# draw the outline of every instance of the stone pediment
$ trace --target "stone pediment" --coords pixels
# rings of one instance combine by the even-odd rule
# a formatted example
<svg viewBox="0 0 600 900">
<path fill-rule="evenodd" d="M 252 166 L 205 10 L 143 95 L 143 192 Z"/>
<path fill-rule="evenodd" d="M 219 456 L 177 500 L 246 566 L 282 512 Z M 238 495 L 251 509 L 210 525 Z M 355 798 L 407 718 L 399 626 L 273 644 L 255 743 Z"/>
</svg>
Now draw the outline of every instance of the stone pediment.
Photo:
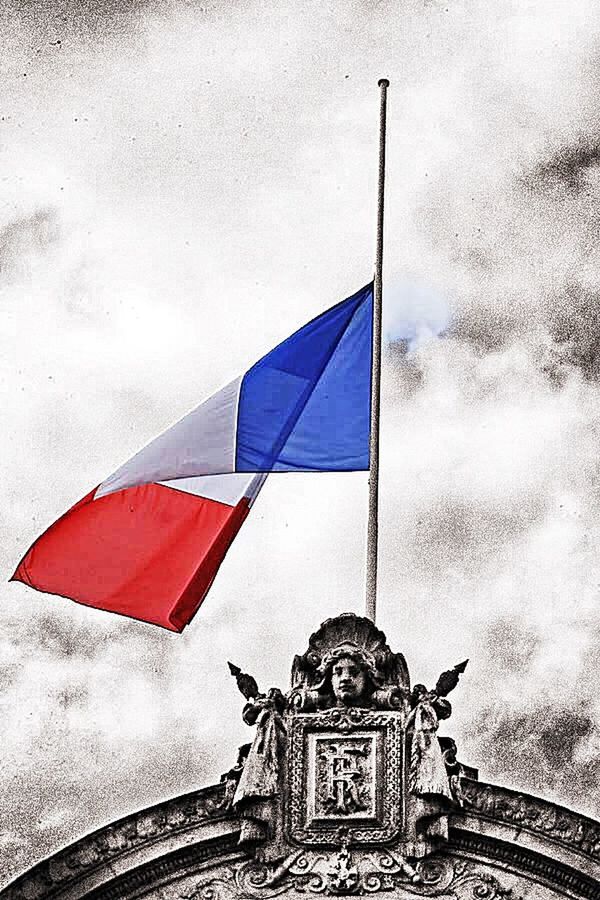
<svg viewBox="0 0 600 900">
<path fill-rule="evenodd" d="M 0 900 L 43 900 L 47 898 L 112 900 L 146 896 L 163 900 L 198 897 L 204 900 L 223 900 L 248 896 L 240 886 L 249 876 L 252 855 L 239 848 L 240 821 L 231 808 L 226 809 L 226 791 L 222 783 L 165 802 L 122 819 L 87 836 L 30 869 L 1 891 Z M 494 877 L 500 887 L 531 898 L 575 897 L 600 898 L 600 823 L 538 798 L 486 783 L 464 781 L 465 806 L 451 817 L 448 843 L 443 852 L 433 856 L 430 865 L 443 868 L 445 880 L 448 876 L 448 861 L 466 863 L 474 887 L 477 872 L 481 891 L 467 896 L 491 900 L 489 877 Z M 446 889 L 441 893 L 438 886 L 402 888 L 409 896 L 451 896 Z M 394 865 L 383 853 L 379 858 L 383 875 Z M 300 855 L 295 864 L 305 882 L 305 873 Z M 288 884 L 282 893 L 290 896 L 299 889 Z M 260 896 L 262 888 L 250 888 Z"/>
<path fill-rule="evenodd" d="M 446 696 L 457 686 L 466 661 L 443 672 L 432 690 L 419 683 L 411 687 L 408 669 L 403 655 L 391 651 L 382 632 L 368 619 L 348 613 L 326 621 L 310 638 L 305 652 L 294 659 L 289 693 L 274 688 L 262 693 L 255 679 L 230 663 L 230 668 L 246 701 L 242 718 L 257 730 L 244 760 L 240 760 L 240 772 L 231 803 L 242 821 L 241 843 L 250 848 L 258 861 L 284 866 L 300 847 L 320 848 L 334 866 L 337 852 L 349 853 L 348 859 L 365 847 L 384 846 L 392 848 L 407 872 L 416 877 L 415 863 L 437 849 L 447 837 L 448 815 L 461 804 L 460 777 L 466 772 L 457 760 L 452 740 L 437 738 L 438 720 L 450 717 L 452 707 Z"/>
<path fill-rule="evenodd" d="M 600 823 L 537 798 L 477 781 L 477 771 L 458 762 L 454 741 L 436 736 L 438 721 L 452 714 L 447 695 L 457 687 L 464 662 L 441 673 L 434 688 L 411 684 L 403 655 L 391 652 L 382 633 L 368 620 L 349 615 L 326 621 L 310 639 L 307 650 L 294 660 L 289 692 L 274 688 L 262 693 L 253 677 L 230 665 L 245 702 L 243 718 L 254 731 L 253 742 L 240 748 L 236 764 L 224 774 L 219 784 L 176 798 L 108 825 L 30 869 L 0 893 L 0 900 L 127 900 L 146 895 L 151 900 L 259 900 L 280 896 L 297 900 L 309 894 L 354 895 L 385 893 L 404 898 L 419 896 L 459 900 L 550 900 L 555 897 L 600 898 Z"/>
</svg>

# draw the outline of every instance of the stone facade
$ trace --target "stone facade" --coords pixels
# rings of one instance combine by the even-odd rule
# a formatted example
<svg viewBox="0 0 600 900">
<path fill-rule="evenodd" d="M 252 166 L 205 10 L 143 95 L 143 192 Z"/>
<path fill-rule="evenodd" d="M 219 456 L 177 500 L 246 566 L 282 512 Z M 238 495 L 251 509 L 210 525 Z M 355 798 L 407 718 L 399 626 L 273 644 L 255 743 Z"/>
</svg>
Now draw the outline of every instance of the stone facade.
<svg viewBox="0 0 600 900">
<path fill-rule="evenodd" d="M 32 868 L 0 893 L 0 900 L 81 900 L 147 897 L 152 900 L 258 900 L 282 896 L 294 900 L 309 894 L 453 898 L 457 900 L 537 900 L 564 897 L 600 899 L 600 824 L 537 798 L 477 781 L 476 772 L 459 764 L 452 740 L 437 737 L 437 721 L 452 714 L 447 695 L 457 687 L 465 662 L 441 674 L 434 689 L 411 685 L 403 656 L 391 652 L 382 633 L 367 620 L 350 615 L 327 621 L 311 638 L 306 652 L 294 660 L 291 690 L 261 692 L 253 678 L 231 664 L 230 668 L 245 699 L 244 720 L 256 730 L 252 744 L 242 747 L 236 765 L 224 775 L 220 784 L 179 797 L 109 825 Z"/>
</svg>

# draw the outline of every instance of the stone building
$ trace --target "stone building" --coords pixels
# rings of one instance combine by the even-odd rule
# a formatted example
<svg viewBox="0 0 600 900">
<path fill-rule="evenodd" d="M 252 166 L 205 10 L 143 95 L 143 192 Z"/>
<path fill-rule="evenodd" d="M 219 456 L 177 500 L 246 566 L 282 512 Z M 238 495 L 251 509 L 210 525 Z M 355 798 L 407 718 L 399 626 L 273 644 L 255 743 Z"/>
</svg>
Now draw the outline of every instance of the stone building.
<svg viewBox="0 0 600 900">
<path fill-rule="evenodd" d="M 477 771 L 458 762 L 453 740 L 437 736 L 438 721 L 451 715 L 450 693 L 457 687 L 466 662 L 442 674 L 433 689 L 411 684 L 403 655 L 391 651 L 383 634 L 367 619 L 348 614 L 326 621 L 293 663 L 291 690 L 285 695 L 276 688 L 261 694 L 253 678 L 230 665 L 245 702 L 242 717 L 254 730 L 253 742 L 240 748 L 236 765 L 218 783 L 131 815 L 80 840 L 32 868 L 0 893 L 0 900 L 116 900 L 143 897 L 153 900 L 260 900 L 281 896 L 293 900 L 316 894 L 454 898 L 458 900 L 537 900 L 563 897 L 600 899 L 600 823 L 543 800 L 479 781 Z"/>
</svg>

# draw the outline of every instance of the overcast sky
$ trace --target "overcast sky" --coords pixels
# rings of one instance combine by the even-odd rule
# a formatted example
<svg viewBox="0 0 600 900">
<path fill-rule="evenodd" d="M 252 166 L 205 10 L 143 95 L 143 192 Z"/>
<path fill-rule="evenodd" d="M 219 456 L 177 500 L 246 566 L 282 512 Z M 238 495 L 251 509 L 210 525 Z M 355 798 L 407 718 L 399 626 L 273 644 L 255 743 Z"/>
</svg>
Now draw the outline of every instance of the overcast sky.
<svg viewBox="0 0 600 900">
<path fill-rule="evenodd" d="M 379 617 L 393 649 L 405 652 L 413 679 L 432 684 L 441 670 L 470 657 L 443 732 L 456 736 L 462 760 L 480 768 L 482 778 L 529 790 L 598 817 L 600 790 L 600 309 L 600 9 L 584 0 L 448 0 L 114 1 L 0 0 L 0 373 L 3 472 L 0 488 L 0 574 L 6 583 L 22 554 L 45 527 L 152 438 L 313 316 L 371 279 L 374 241 L 379 76 L 390 78 L 385 278 L 386 334 L 382 436 Z M 291 661 L 321 620 L 341 611 L 363 611 L 366 475 L 271 475 L 195 621 L 179 636 L 9 583 L 1 587 L 0 644 L 0 877 L 5 881 L 64 844 L 122 814 L 218 779 L 251 733 L 240 720 L 241 699 L 225 667 L 230 658 L 264 686 L 288 684 Z"/>
</svg>

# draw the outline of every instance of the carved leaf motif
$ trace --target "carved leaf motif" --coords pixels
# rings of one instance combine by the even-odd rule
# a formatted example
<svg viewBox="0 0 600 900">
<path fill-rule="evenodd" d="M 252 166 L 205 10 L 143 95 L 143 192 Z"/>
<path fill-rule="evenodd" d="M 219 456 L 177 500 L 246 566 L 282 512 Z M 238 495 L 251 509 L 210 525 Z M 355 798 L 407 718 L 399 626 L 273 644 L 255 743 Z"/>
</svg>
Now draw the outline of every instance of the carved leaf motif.
<svg viewBox="0 0 600 900">
<path fill-rule="evenodd" d="M 220 872 L 217 876 L 215 876 L 196 882 L 191 889 L 179 895 L 182 900 L 228 900 L 235 896 L 235 885 L 236 873 L 234 869 L 230 867 Z"/>
<path fill-rule="evenodd" d="M 235 880 L 238 888 L 250 897 L 263 900 L 291 891 L 316 894 L 339 895 L 371 894 L 401 890 L 416 896 L 438 898 L 442 900 L 521 900 L 512 889 L 503 887 L 496 877 L 478 868 L 476 864 L 443 856 L 431 857 L 421 862 L 414 871 L 404 860 L 388 852 L 347 855 L 344 860 L 344 877 L 339 878 L 341 853 L 317 854 L 308 851 L 296 860 L 284 871 L 281 882 L 273 883 L 274 870 L 262 864 L 251 862 L 242 864 L 237 871 Z M 190 900 L 215 900 L 213 896 L 195 894 Z M 226 900 L 218 895 L 216 900 Z"/>
</svg>

